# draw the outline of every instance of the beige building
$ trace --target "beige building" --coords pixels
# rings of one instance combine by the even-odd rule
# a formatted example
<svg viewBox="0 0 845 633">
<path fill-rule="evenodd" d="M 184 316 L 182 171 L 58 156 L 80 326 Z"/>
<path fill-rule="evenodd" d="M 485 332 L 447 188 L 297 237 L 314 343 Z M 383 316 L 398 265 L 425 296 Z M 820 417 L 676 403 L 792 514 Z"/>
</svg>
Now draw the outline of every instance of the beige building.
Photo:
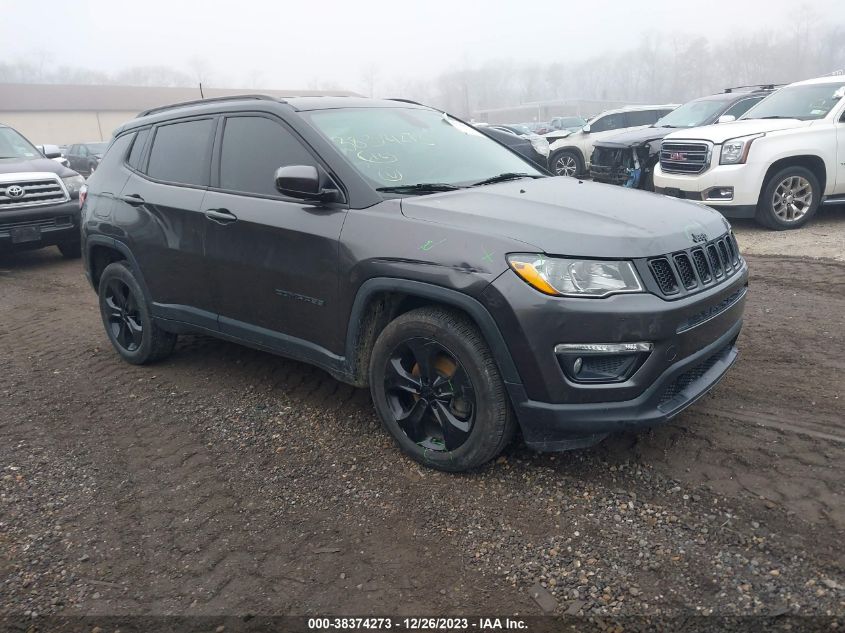
<svg viewBox="0 0 845 633">
<path fill-rule="evenodd" d="M 35 144 L 66 144 L 109 140 L 116 128 L 142 111 L 151 108 L 200 98 L 199 88 L 144 87 L 105 85 L 4 84 L 0 84 L 0 123 L 13 127 Z M 258 93 L 277 97 L 304 96 L 323 94 L 343 96 L 356 93 L 339 91 L 220 89 L 204 88 L 205 97 Z"/>
</svg>

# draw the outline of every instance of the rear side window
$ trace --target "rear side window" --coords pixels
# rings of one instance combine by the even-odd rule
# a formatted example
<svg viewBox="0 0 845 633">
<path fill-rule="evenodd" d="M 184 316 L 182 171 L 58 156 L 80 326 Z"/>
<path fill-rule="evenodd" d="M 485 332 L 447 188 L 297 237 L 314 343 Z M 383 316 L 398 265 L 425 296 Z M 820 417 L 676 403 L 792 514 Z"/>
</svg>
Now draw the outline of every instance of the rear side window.
<svg viewBox="0 0 845 633">
<path fill-rule="evenodd" d="M 591 133 L 600 132 L 618 129 L 626 127 L 626 117 L 625 113 L 616 113 L 607 115 L 594 122 L 591 126 Z"/>
<path fill-rule="evenodd" d="M 150 132 L 149 127 L 136 133 L 134 141 L 127 162 L 132 169 L 140 170 L 141 166 L 141 159 L 146 142 Z"/>
<path fill-rule="evenodd" d="M 191 185 L 204 186 L 208 184 L 208 171 L 213 124 L 213 119 L 203 119 L 164 125 L 157 128 L 150 153 L 147 172 L 150 177 L 163 181 Z"/>
<path fill-rule="evenodd" d="M 655 123 L 667 111 L 659 110 L 646 110 L 642 111 L 633 111 L 628 113 L 628 125 L 632 127 L 636 126 L 651 125 Z"/>
<path fill-rule="evenodd" d="M 223 135 L 220 165 L 220 188 L 227 190 L 261 195 L 280 196 L 275 187 L 274 173 L 279 167 L 291 165 L 316 165 L 315 160 L 294 134 L 288 130 L 280 123 L 267 118 L 255 116 L 227 118 Z"/>
</svg>

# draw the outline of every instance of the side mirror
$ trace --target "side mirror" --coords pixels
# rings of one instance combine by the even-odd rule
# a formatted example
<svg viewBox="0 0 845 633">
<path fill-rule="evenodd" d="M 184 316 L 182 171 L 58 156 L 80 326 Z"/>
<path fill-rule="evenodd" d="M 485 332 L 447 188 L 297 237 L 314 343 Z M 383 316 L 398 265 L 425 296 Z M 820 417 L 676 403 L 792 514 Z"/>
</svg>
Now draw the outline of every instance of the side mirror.
<svg viewBox="0 0 845 633">
<path fill-rule="evenodd" d="M 736 117 L 732 115 L 723 115 L 718 118 L 717 123 L 726 123 L 731 122 L 736 120 Z"/>
<path fill-rule="evenodd" d="M 322 170 L 310 165 L 292 165 L 278 168 L 275 173 L 275 185 L 277 190 L 284 195 L 289 197 L 306 200 L 329 202 L 338 200 L 339 194 L 337 189 L 325 186 L 330 183 L 328 178 Z"/>
<path fill-rule="evenodd" d="M 591 126 L 588 124 L 582 128 L 582 132 L 586 134 L 590 134 L 591 130 Z"/>
</svg>

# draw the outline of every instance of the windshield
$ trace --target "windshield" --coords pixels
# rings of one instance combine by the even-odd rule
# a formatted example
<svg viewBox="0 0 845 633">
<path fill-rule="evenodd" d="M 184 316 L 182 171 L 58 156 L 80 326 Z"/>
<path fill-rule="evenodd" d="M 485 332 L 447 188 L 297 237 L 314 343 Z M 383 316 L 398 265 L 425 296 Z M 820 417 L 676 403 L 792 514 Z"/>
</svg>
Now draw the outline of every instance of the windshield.
<svg viewBox="0 0 845 633">
<path fill-rule="evenodd" d="M 108 142 L 103 142 L 101 143 L 92 143 L 87 145 L 90 153 L 96 155 L 103 154 L 106 150 L 108 146 Z"/>
<path fill-rule="evenodd" d="M 704 124 L 722 112 L 726 107 L 726 102 L 721 100 L 698 100 L 684 104 L 658 120 L 653 126 L 658 127 L 689 128 L 700 126 Z"/>
<path fill-rule="evenodd" d="M 786 87 L 775 92 L 747 112 L 741 119 L 786 118 L 805 120 L 812 120 L 824 118 L 845 94 L 845 82 L 837 83 L 809 84 Z"/>
<path fill-rule="evenodd" d="M 41 153 L 22 136 L 12 128 L 0 127 L 0 159 L 5 158 L 33 159 L 42 157 Z"/>
<path fill-rule="evenodd" d="M 437 111 L 408 108 L 355 108 L 320 110 L 304 113 L 324 136 L 331 140 L 351 164 L 375 187 L 411 186 L 426 183 L 439 183 L 461 186 L 477 182 L 506 173 L 523 173 L 536 176 L 543 175 L 528 163 L 474 128 Z"/>
</svg>

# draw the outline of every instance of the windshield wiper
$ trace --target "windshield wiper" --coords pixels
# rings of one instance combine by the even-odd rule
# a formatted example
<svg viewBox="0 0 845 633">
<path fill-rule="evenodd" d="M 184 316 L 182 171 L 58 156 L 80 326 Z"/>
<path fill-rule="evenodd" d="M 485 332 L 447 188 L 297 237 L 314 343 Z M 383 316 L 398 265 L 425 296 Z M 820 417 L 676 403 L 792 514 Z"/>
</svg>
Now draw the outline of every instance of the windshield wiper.
<svg viewBox="0 0 845 633">
<path fill-rule="evenodd" d="M 472 184 L 471 186 L 473 187 L 513 180 L 524 178 L 539 178 L 542 176 L 523 173 L 511 172 L 507 172 Z"/>
<path fill-rule="evenodd" d="M 376 190 L 380 192 L 393 193 L 415 193 L 438 192 L 452 191 L 460 189 L 458 186 L 446 183 L 418 183 L 416 184 L 396 185 L 392 186 L 378 187 Z"/>
<path fill-rule="evenodd" d="M 789 116 L 773 115 L 769 115 L 771 116 L 757 117 L 757 118 L 762 120 L 763 119 L 797 119 L 797 117 Z"/>
</svg>

